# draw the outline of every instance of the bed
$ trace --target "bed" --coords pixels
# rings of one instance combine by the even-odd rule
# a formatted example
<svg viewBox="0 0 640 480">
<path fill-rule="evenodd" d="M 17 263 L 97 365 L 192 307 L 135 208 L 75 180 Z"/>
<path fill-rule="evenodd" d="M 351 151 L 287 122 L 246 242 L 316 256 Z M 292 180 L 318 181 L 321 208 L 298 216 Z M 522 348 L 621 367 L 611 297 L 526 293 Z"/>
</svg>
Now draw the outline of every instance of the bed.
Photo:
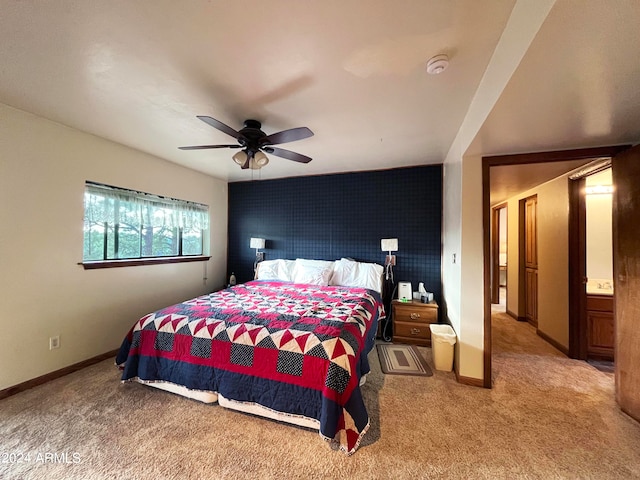
<svg viewBox="0 0 640 480">
<path fill-rule="evenodd" d="M 378 321 L 384 317 L 381 290 L 382 266 L 343 259 L 333 262 L 298 259 L 262 262 L 255 280 L 167 307 L 144 316 L 133 325 L 123 342 L 115 361 L 123 371 L 122 382 L 135 381 L 208 403 L 218 402 L 222 406 L 318 430 L 321 437 L 349 455 L 355 452 L 370 423 L 360 389 L 369 371 L 367 355 L 374 345 Z"/>
</svg>

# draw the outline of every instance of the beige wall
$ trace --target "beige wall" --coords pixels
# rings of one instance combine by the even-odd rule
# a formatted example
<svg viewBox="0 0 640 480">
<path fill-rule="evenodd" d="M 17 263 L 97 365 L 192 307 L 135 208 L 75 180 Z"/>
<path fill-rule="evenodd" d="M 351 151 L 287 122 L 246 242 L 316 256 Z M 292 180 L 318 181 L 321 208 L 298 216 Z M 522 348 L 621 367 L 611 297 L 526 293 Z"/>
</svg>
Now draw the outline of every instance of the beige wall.
<svg viewBox="0 0 640 480">
<path fill-rule="evenodd" d="M 461 223 L 460 216 L 462 208 L 461 202 L 462 198 L 461 194 L 462 162 L 452 162 L 443 164 L 443 252 L 442 265 L 443 287 L 443 307 L 446 312 L 446 318 L 458 334 L 460 330 L 460 296 L 461 290 L 460 286 L 461 278 L 460 260 L 461 240 Z M 456 349 L 460 346 L 458 342 Z"/>
<path fill-rule="evenodd" d="M 448 318 L 458 335 L 455 358 L 456 367 L 460 376 L 484 381 L 484 301 L 482 200 L 481 157 L 477 153 L 483 150 L 471 145 L 487 117 L 495 105 L 512 75 L 556 0 L 539 0 L 534 2 L 517 0 L 505 28 L 482 78 L 459 130 L 444 160 L 443 257 L 442 264 L 443 296 Z M 453 263 L 454 253 L 457 259 Z"/>
<path fill-rule="evenodd" d="M 568 296 L 568 215 L 569 209 L 567 176 L 563 176 L 508 200 L 508 250 L 507 307 L 509 311 L 517 315 L 524 316 L 524 307 L 518 304 L 518 260 L 519 256 L 518 239 L 519 211 L 518 205 L 520 200 L 536 194 L 538 198 L 537 212 L 538 244 L 538 330 L 568 349 L 568 317 L 569 313 Z"/>
<path fill-rule="evenodd" d="M 472 200 L 482 196 L 481 161 L 479 157 L 465 157 L 463 161 L 455 162 L 456 154 L 450 154 L 450 161 L 444 163 L 443 263 L 443 293 L 448 319 L 457 334 L 455 353 L 458 374 L 467 379 L 484 379 L 484 328 L 483 303 L 483 248 L 482 237 L 474 233 L 482 230 L 482 203 Z"/>
<path fill-rule="evenodd" d="M 472 201 L 476 198 L 482 198 L 482 162 L 480 157 L 466 156 L 463 161 L 463 174 L 462 189 L 463 193 L 461 258 L 463 262 L 461 277 L 461 330 L 463 337 L 459 353 L 464 360 L 460 365 L 459 374 L 464 377 L 480 379 L 484 377 L 484 317 L 483 260 L 484 256 L 482 236 L 474 233 L 483 230 L 482 221 L 482 201 Z"/>
<path fill-rule="evenodd" d="M 0 390 L 117 348 L 130 327 L 140 316 L 159 308 L 206 292 L 223 285 L 225 280 L 227 241 L 227 183 L 143 153 L 0 104 L 0 330 Z M 85 270 L 77 264 L 82 260 L 83 191 L 86 179 L 202 203 L 211 206 L 210 261 L 189 263 L 92 270 Z M 61 348 L 49 351 L 49 336 L 60 335 Z"/>
</svg>

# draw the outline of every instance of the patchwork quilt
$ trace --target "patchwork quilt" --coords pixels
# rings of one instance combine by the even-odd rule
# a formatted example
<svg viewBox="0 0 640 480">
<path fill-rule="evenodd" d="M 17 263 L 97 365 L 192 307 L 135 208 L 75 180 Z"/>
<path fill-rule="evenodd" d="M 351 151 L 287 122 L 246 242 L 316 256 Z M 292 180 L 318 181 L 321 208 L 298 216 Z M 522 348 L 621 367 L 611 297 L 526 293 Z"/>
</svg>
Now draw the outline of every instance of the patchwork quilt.
<svg viewBox="0 0 640 480">
<path fill-rule="evenodd" d="M 216 393 L 236 402 L 254 403 L 275 411 L 318 420 L 320 427 L 320 435 L 325 439 L 339 444 L 340 449 L 349 455 L 356 450 L 369 425 L 369 419 L 360 390 L 360 378 L 369 372 L 367 355 L 374 345 L 378 321 L 384 316 L 382 300 L 377 292 L 361 288 L 320 286 L 274 281 L 253 281 L 168 307 L 142 317 L 132 328 L 124 340 L 116 359 L 123 370 L 122 380 L 163 381 L 181 385 L 189 389 Z"/>
</svg>

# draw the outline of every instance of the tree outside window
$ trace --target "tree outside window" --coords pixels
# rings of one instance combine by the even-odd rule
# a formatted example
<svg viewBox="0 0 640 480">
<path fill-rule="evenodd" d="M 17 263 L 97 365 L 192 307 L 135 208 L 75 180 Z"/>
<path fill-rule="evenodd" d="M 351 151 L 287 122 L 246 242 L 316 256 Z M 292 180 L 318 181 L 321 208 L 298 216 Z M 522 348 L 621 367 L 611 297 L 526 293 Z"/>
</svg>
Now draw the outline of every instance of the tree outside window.
<svg viewBox="0 0 640 480">
<path fill-rule="evenodd" d="M 105 261 L 109 260 L 203 255 L 205 248 L 205 234 L 208 227 L 208 207 L 204 205 L 125 189 L 87 182 L 85 186 L 84 209 L 84 242 L 83 261 Z"/>
</svg>

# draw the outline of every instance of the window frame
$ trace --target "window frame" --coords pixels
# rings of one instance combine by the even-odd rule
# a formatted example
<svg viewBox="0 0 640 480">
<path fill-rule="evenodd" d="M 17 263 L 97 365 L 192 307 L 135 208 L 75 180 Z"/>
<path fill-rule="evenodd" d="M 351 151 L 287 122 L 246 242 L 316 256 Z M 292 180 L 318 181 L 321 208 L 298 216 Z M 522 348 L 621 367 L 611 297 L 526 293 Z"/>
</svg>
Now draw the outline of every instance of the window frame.
<svg viewBox="0 0 640 480">
<path fill-rule="evenodd" d="M 209 254 L 209 205 L 167 197 L 86 180 L 84 190 L 83 251 L 83 261 L 78 263 L 86 269 L 111 268 L 118 267 L 207 261 L 211 258 Z M 158 225 L 151 224 L 144 226 L 142 207 L 144 205 L 156 208 L 165 208 L 175 215 L 174 220 L 179 222 L 172 227 L 176 233 L 177 254 L 169 255 L 143 255 L 141 247 L 137 257 L 109 258 L 107 253 L 109 241 L 113 242 L 114 248 L 118 251 L 120 220 L 120 211 L 117 216 L 118 223 L 105 223 L 103 246 L 103 259 L 84 260 L 86 243 L 85 233 L 87 209 L 87 195 L 93 194 L 98 195 L 103 193 L 105 198 L 121 200 L 140 206 L 140 225 L 139 234 L 142 242 L 143 229 L 150 228 L 155 229 Z M 183 236 L 185 219 L 189 216 L 189 212 L 204 215 L 196 221 L 203 222 L 200 229 L 201 243 L 201 254 L 183 254 Z M 111 240 L 109 240 L 109 229 L 113 230 L 111 234 Z"/>
</svg>

